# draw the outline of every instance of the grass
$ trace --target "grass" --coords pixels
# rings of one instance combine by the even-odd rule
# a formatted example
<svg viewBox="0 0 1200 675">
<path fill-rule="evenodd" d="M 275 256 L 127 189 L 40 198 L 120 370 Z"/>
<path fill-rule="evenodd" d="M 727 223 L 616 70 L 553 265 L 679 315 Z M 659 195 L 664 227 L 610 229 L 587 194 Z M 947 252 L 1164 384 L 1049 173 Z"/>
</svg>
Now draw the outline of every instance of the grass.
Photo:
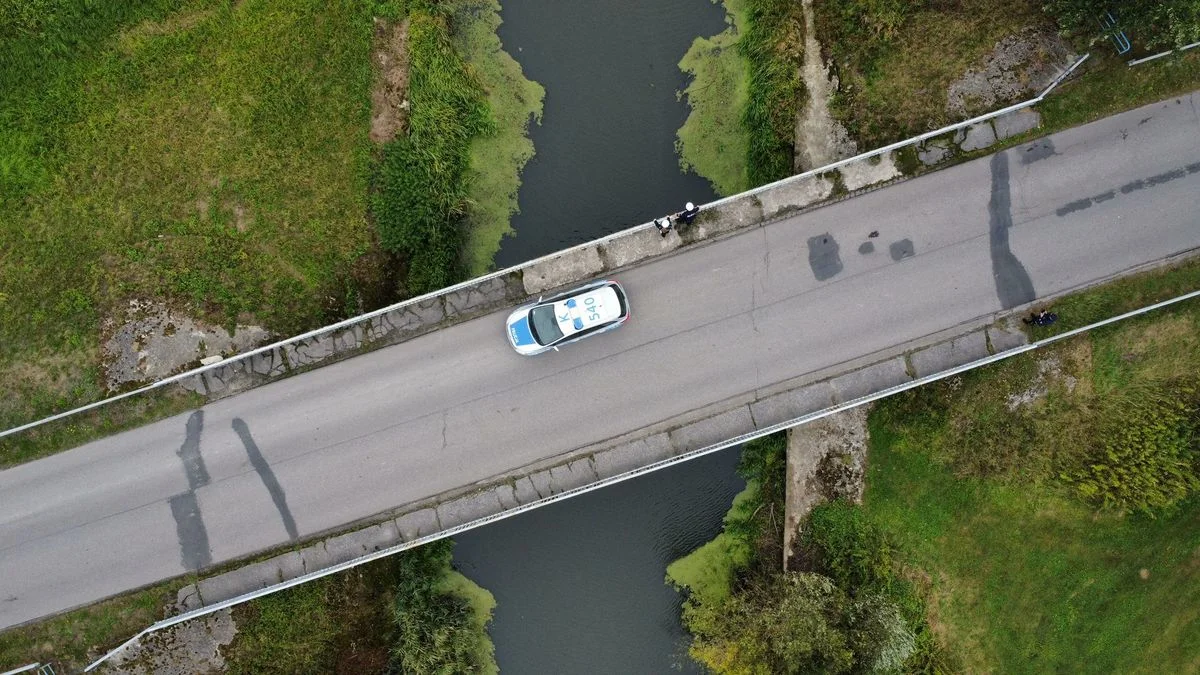
<svg viewBox="0 0 1200 675">
<path fill-rule="evenodd" d="M 370 7 L 348 2 L 207 1 L 94 4 L 61 0 L 40 28 L 3 40 L 0 57 L 0 139 L 0 241 L 0 372 L 11 382 L 21 382 L 21 395 L 0 399 L 0 426 L 11 427 L 64 407 L 100 398 L 98 338 L 104 319 L 119 319 L 130 298 L 151 298 L 220 323 L 253 322 L 287 334 L 340 314 L 347 271 L 370 248 L 371 234 L 365 215 L 369 157 Z"/>
<path fill-rule="evenodd" d="M 454 44 L 474 70 L 487 97 L 495 122 L 494 133 L 478 136 L 471 142 L 466 213 L 466 238 L 463 252 L 467 275 L 476 276 L 489 272 L 503 236 L 511 232 L 510 219 L 518 211 L 517 192 L 521 184 L 520 171 L 535 153 L 527 132 L 530 121 L 540 122 L 545 91 L 541 85 L 525 78 L 520 65 L 503 49 L 497 34 L 500 6 L 498 0 L 453 0 Z"/>
<path fill-rule="evenodd" d="M 1164 100 L 1200 88 L 1200 52 L 1193 50 L 1130 67 L 1123 60 L 1106 49 L 1097 49 L 1092 51 L 1082 75 L 1063 84 L 1038 106 L 1044 127 L 1054 131 L 1080 125 L 1142 105 Z"/>
<path fill-rule="evenodd" d="M 803 102 L 804 88 L 801 80 L 800 69 L 803 63 L 803 21 L 801 4 L 784 0 L 745 0 L 746 31 L 737 43 L 738 52 L 750 64 L 746 103 L 741 113 L 741 120 L 748 136 L 747 172 L 750 186 L 758 186 L 792 175 L 796 119 Z"/>
<path fill-rule="evenodd" d="M 863 148 L 876 147 L 952 123 L 946 108 L 950 85 L 989 53 L 1000 39 L 1030 25 L 1047 27 L 1038 2 L 1032 0 L 998 3 L 991 0 L 965 0 L 961 2 L 916 6 L 895 17 L 879 10 L 854 13 L 854 9 L 889 3 L 814 3 L 817 32 L 827 59 L 832 61 L 841 86 L 831 105 L 832 111 Z"/>
<path fill-rule="evenodd" d="M 871 413 L 871 450 L 865 508 L 871 519 L 899 542 L 906 564 L 928 579 L 931 590 L 931 622 L 970 672 L 1196 672 L 1200 664 L 1200 498 L 1194 490 L 1191 497 L 1146 514 L 1096 506 L 1077 490 L 1069 472 L 1063 470 L 1080 452 L 1104 442 L 1108 423 L 1128 428 L 1148 394 L 1161 395 L 1168 383 L 1194 382 L 1200 369 L 1200 303 L 1190 302 L 1078 336 L 1054 346 L 885 400 Z M 1197 263 L 1128 278 L 1060 301 L 1056 307 L 1065 322 L 1086 323 L 1196 287 Z M 1044 396 L 1010 410 L 1008 397 L 1035 388 L 1040 381 Z"/>
<path fill-rule="evenodd" d="M 690 109 L 688 117 L 677 135 L 676 147 L 683 171 L 691 171 L 708 179 L 717 193 L 724 196 L 744 191 L 750 187 L 747 165 L 749 138 L 740 118 L 748 100 L 749 63 L 737 51 L 737 42 L 746 30 L 746 11 L 743 0 L 725 0 L 728 28 L 712 38 L 697 37 L 680 63 L 680 69 L 693 78 L 682 94 L 687 99 Z"/>
<path fill-rule="evenodd" d="M 34 662 L 51 663 L 61 671 L 79 672 L 102 654 L 162 618 L 162 608 L 174 601 L 177 591 L 188 581 L 174 581 L 135 593 L 99 603 L 27 626 L 7 630 L 0 634 L 0 668 L 10 669 Z"/>
<path fill-rule="evenodd" d="M 971 672 L 1194 672 L 1200 665 L 1200 585 L 1196 576 L 1200 570 L 1200 502 L 1191 501 L 1173 515 L 1155 520 L 1098 514 L 1051 488 L 958 478 L 923 451 L 924 434 L 905 425 L 872 419 L 872 447 L 865 505 L 868 515 L 900 543 L 910 563 L 932 578 L 935 628 Z"/>
</svg>

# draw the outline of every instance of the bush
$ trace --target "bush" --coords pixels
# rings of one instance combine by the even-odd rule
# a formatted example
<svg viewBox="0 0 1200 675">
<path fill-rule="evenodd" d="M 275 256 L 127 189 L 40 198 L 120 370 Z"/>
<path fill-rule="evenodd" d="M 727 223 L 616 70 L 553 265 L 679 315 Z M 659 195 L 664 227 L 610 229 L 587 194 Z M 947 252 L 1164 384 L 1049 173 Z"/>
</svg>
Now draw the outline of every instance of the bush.
<svg viewBox="0 0 1200 675">
<path fill-rule="evenodd" d="M 483 637 L 473 624 L 471 606 L 465 598 L 439 591 L 438 584 L 450 568 L 452 540 L 440 540 L 407 552 L 398 566 L 397 587 L 393 616 L 397 637 L 392 652 L 392 665 L 395 672 L 416 675 L 428 673 L 462 673 L 481 672 L 482 664 L 478 663 Z"/>
<path fill-rule="evenodd" d="M 894 547 L 879 529 L 867 520 L 861 509 L 843 500 L 839 500 L 814 506 L 798 540 L 800 562 L 806 569 L 829 576 L 837 585 L 853 595 L 857 595 L 871 589 L 886 589 L 892 584 Z"/>
<path fill-rule="evenodd" d="M 1150 515 L 1173 506 L 1187 498 L 1199 488 L 1198 465 L 1200 453 L 1197 440 L 1198 412 L 1195 387 L 1179 383 L 1164 385 L 1145 385 L 1110 393 L 1095 410 L 1097 433 L 1081 455 L 1063 473 L 1063 478 L 1072 484 L 1081 497 L 1104 508 L 1140 512 Z"/>
<path fill-rule="evenodd" d="M 490 132 L 494 124 L 479 80 L 451 45 L 446 17 L 420 13 L 410 17 L 409 36 L 411 114 L 408 134 L 386 144 L 378 165 L 372 207 L 384 249 L 402 255 L 408 262 L 407 293 L 417 295 L 449 286 L 462 278 L 461 252 L 464 239 L 461 229 L 466 203 L 470 140 L 477 135 Z"/>
<path fill-rule="evenodd" d="M 747 0 L 747 30 L 737 44 L 738 52 L 749 62 L 748 102 L 740 120 L 748 133 L 747 175 L 751 186 L 761 185 L 792 175 L 796 118 L 804 89 L 800 77 L 803 54 L 801 3 L 789 0 Z"/>
<path fill-rule="evenodd" d="M 1115 4 L 1107 0 L 1048 0 L 1044 6 L 1045 11 L 1056 20 L 1065 32 L 1092 36 L 1099 33 L 1099 19 L 1112 9 L 1117 22 L 1116 29 L 1124 31 L 1133 41 L 1148 48 L 1172 48 L 1200 40 L 1200 0 L 1132 0 Z"/>
</svg>

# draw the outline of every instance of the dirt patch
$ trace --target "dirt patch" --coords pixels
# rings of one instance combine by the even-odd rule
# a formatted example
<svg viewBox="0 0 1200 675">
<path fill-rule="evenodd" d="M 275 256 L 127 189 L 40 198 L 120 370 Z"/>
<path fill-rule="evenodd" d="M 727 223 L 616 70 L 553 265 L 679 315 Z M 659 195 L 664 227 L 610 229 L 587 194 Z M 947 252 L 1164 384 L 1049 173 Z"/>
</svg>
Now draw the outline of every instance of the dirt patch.
<svg viewBox="0 0 1200 675">
<path fill-rule="evenodd" d="M 798 173 L 829 164 L 837 160 L 857 154 L 857 148 L 844 127 L 832 117 L 829 108 L 829 101 L 838 88 L 838 81 L 822 58 L 820 45 L 817 41 L 811 0 L 803 0 L 804 26 L 804 63 L 801 73 L 807 95 L 805 104 L 798 114 L 795 129 L 795 142 L 794 171 Z"/>
<path fill-rule="evenodd" d="M 1066 389 L 1068 393 L 1073 393 L 1079 380 L 1072 375 L 1066 373 L 1061 360 L 1057 354 L 1037 360 L 1037 373 L 1027 389 L 1008 396 L 1006 400 L 1006 407 L 1009 412 L 1014 412 L 1019 408 L 1028 406 L 1037 401 L 1046 397 L 1054 384 L 1061 382 Z"/>
<path fill-rule="evenodd" d="M 861 503 L 864 487 L 868 435 L 867 420 L 869 406 L 861 406 L 788 430 L 786 511 L 784 535 L 785 568 L 792 555 L 792 544 L 799 525 L 807 516 L 813 507 L 824 501 L 841 498 L 856 503 Z"/>
<path fill-rule="evenodd" d="M 194 619 L 148 635 L 105 662 L 96 672 L 104 674 L 151 675 L 189 675 L 203 673 L 220 673 L 226 671 L 226 663 L 221 653 L 221 647 L 230 644 L 238 631 L 230 610 L 226 609 L 199 619 Z"/>
<path fill-rule="evenodd" d="M 102 360 L 105 386 L 112 392 L 127 384 L 158 380 L 209 356 L 228 356 L 251 348 L 269 339 L 271 334 L 260 326 L 239 325 L 233 335 L 220 326 L 209 324 L 155 302 L 131 300 L 122 318 L 105 320 Z"/>
<path fill-rule="evenodd" d="M 407 96 L 409 76 L 409 59 L 407 49 L 408 19 L 395 24 L 376 19 L 372 57 L 377 69 L 372 95 L 372 114 L 369 136 L 371 141 L 378 144 L 386 143 L 407 130 L 409 103 Z"/>
<path fill-rule="evenodd" d="M 978 66 L 970 69 L 949 87 L 947 110 L 953 116 L 966 117 L 985 109 L 989 109 L 1027 97 L 1044 89 L 1064 67 L 1076 58 L 1059 35 L 1045 28 L 1031 26 L 1000 40 Z"/>
<path fill-rule="evenodd" d="M 222 203 L 222 208 L 231 215 L 233 224 L 239 233 L 243 233 L 247 231 L 249 227 L 254 221 L 254 217 L 250 209 L 239 201 L 235 200 L 229 200 Z"/>
</svg>

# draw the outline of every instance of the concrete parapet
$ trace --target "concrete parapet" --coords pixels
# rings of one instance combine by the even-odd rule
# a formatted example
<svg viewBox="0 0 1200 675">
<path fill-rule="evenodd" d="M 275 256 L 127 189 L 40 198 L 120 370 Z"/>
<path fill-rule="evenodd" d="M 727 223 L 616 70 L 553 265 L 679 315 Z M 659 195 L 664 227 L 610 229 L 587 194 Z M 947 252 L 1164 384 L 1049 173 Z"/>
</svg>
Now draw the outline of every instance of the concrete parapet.
<svg viewBox="0 0 1200 675">
<path fill-rule="evenodd" d="M 526 294 L 531 296 L 538 295 L 546 291 L 598 275 L 604 268 L 598 246 L 587 246 L 582 248 L 569 250 L 552 258 L 534 264 L 524 270 L 523 281 Z"/>
</svg>

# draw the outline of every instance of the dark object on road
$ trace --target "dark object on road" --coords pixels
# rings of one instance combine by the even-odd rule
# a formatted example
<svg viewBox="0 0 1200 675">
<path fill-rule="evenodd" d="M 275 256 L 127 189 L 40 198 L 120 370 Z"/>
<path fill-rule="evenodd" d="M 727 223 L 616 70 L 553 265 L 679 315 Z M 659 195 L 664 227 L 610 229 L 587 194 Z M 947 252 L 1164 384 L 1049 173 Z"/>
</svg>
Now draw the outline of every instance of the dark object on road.
<svg viewBox="0 0 1200 675">
<path fill-rule="evenodd" d="M 691 202 L 687 202 L 684 210 L 674 215 L 677 223 L 680 222 L 690 225 L 699 213 L 700 209 Z"/>
<path fill-rule="evenodd" d="M 875 238 L 879 236 L 879 232 L 878 230 L 874 230 L 869 233 L 868 238 Z"/>
<path fill-rule="evenodd" d="M 656 218 L 653 222 L 662 237 L 666 237 L 672 227 L 671 215 L 667 215 L 660 218 Z"/>
<path fill-rule="evenodd" d="M 1058 318 L 1057 314 L 1048 311 L 1044 309 L 1038 312 L 1031 313 L 1030 317 L 1024 318 L 1023 323 L 1041 326 L 1048 326 L 1056 322 Z"/>
</svg>

